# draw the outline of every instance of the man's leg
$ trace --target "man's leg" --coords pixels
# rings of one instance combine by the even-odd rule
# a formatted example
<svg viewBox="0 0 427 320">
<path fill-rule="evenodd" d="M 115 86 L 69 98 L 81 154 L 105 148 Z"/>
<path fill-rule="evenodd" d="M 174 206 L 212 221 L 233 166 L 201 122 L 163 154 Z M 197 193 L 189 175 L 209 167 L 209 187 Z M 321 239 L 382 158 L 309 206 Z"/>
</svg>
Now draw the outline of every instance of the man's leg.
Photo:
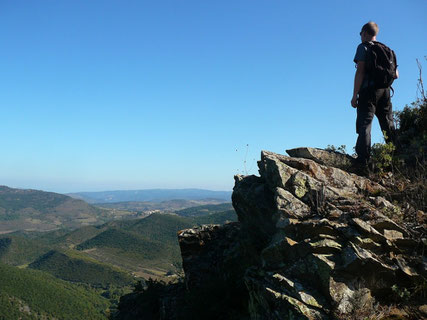
<svg viewBox="0 0 427 320">
<path fill-rule="evenodd" d="M 379 121 L 380 126 L 383 133 L 385 133 L 385 140 L 387 143 L 392 141 L 395 145 L 395 128 L 393 118 L 392 105 L 390 95 L 390 88 L 382 89 L 377 90 L 377 101 L 378 101 L 376 109 L 376 115 Z"/>
<path fill-rule="evenodd" d="M 357 110 L 356 131 L 358 134 L 358 138 L 356 144 L 356 152 L 358 156 L 358 162 L 364 164 L 369 160 L 371 147 L 371 130 L 372 122 L 375 112 L 375 106 L 373 103 L 374 93 L 370 90 L 362 90 L 359 96 L 358 106 Z"/>
</svg>

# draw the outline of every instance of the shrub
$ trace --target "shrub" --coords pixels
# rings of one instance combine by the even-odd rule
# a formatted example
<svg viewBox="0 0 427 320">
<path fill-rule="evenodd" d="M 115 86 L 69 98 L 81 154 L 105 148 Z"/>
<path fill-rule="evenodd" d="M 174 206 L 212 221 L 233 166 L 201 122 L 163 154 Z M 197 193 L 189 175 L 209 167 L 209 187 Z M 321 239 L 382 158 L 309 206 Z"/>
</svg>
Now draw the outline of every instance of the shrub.
<svg viewBox="0 0 427 320">
<path fill-rule="evenodd" d="M 346 151 L 346 145 L 342 145 L 338 147 L 337 147 L 334 145 L 327 145 L 327 148 L 326 146 L 325 150 L 330 151 L 336 152 L 344 154 L 348 153 Z"/>
<path fill-rule="evenodd" d="M 408 105 L 401 111 L 395 113 L 395 120 L 397 124 L 397 154 L 400 159 L 404 160 L 407 165 L 413 165 L 425 161 L 427 157 L 427 100 L 424 98 L 413 102 L 409 107 Z"/>
<path fill-rule="evenodd" d="M 389 142 L 390 143 L 377 143 L 372 146 L 371 151 L 372 154 L 371 159 L 373 165 L 375 169 L 382 173 L 387 170 L 393 170 L 393 164 L 398 160 L 394 157 L 394 153 L 396 148 L 393 143 Z"/>
</svg>

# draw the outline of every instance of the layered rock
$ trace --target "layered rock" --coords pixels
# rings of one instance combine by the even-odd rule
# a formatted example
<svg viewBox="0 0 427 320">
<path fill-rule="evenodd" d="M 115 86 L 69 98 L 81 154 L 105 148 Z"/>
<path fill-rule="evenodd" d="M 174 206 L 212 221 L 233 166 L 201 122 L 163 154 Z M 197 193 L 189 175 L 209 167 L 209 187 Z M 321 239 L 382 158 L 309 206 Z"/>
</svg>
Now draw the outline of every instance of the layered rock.
<svg viewBox="0 0 427 320">
<path fill-rule="evenodd" d="M 398 291 L 425 286 L 427 275 L 422 239 L 416 239 L 410 230 L 388 218 L 385 214 L 398 210 L 382 196 L 387 193 L 384 187 L 366 178 L 349 173 L 337 167 L 346 168 L 351 160 L 330 153 L 306 148 L 305 150 L 290 151 L 291 157 L 263 151 L 258 163 L 260 176 L 236 176 L 232 199 L 240 224 L 196 228 L 180 232 L 179 237 L 188 287 L 203 286 L 204 281 L 212 277 L 225 276 L 229 270 L 225 266 L 224 261 L 242 261 L 240 279 L 246 286 L 249 298 L 248 310 L 250 319 L 327 319 L 352 315 L 356 320 L 358 310 L 370 311 L 375 301 L 385 304 L 391 303 L 390 297 Z"/>
<path fill-rule="evenodd" d="M 287 150 L 285 151 L 292 157 L 297 158 L 301 158 L 310 159 L 320 164 L 334 167 L 346 170 L 350 169 L 355 163 L 355 158 L 345 154 L 335 151 L 329 151 L 316 148 L 303 147 Z"/>
</svg>

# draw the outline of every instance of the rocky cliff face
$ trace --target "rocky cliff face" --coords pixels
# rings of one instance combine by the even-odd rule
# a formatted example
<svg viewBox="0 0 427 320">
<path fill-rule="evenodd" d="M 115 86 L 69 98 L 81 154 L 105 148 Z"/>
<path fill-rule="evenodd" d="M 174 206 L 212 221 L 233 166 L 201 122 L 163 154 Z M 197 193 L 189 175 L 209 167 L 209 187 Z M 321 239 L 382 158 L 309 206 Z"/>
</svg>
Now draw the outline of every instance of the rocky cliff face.
<svg viewBox="0 0 427 320">
<path fill-rule="evenodd" d="M 270 320 L 301 319 L 420 319 L 426 317 L 427 263 L 425 252 L 426 228 L 418 223 L 416 228 L 390 220 L 400 209 L 385 199 L 390 196 L 387 188 L 366 178 L 347 172 L 351 169 L 353 158 L 337 153 L 308 148 L 288 150 L 291 157 L 264 151 L 258 164 L 260 176 L 236 176 L 232 200 L 239 222 L 223 225 L 210 225 L 179 231 L 178 236 L 185 274 L 184 282 L 165 286 L 153 285 L 141 293 L 135 293 L 120 302 L 118 319 L 237 319 Z M 394 318 L 386 318 L 393 312 L 397 313 Z"/>
<path fill-rule="evenodd" d="M 258 164 L 260 176 L 236 176 L 232 200 L 240 223 L 218 226 L 207 226 L 181 231 L 179 235 L 187 291 L 201 288 L 212 279 L 221 279 L 226 283 L 231 280 L 234 285 L 244 284 L 246 292 L 241 298 L 246 299 L 239 316 L 235 315 L 228 319 L 330 319 L 334 318 L 355 319 L 384 314 L 385 306 L 395 305 L 426 293 L 427 261 L 424 252 L 426 240 L 419 237 L 420 233 L 409 229 L 386 217 L 400 210 L 384 198 L 388 191 L 385 187 L 368 179 L 345 171 L 351 166 L 351 158 L 335 153 L 309 148 L 301 148 L 288 151 L 291 157 L 264 151 Z M 417 307 L 408 317 L 422 317 L 422 308 Z"/>
</svg>

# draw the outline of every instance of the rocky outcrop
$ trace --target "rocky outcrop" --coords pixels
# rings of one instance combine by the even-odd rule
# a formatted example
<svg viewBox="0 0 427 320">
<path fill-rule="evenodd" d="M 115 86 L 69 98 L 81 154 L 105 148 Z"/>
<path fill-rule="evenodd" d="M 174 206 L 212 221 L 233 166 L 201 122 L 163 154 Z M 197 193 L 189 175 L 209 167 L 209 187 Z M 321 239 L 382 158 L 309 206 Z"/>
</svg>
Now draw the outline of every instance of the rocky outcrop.
<svg viewBox="0 0 427 320">
<path fill-rule="evenodd" d="M 308 148 L 288 150 L 291 157 L 264 151 L 258 164 L 260 176 L 236 176 L 232 200 L 239 222 L 222 225 L 208 225 L 180 231 L 178 237 L 186 280 L 180 283 L 165 285 L 153 283 L 145 290 L 124 297 L 120 302 L 118 319 L 230 319 L 235 320 L 346 319 L 392 319 L 383 317 L 395 309 L 398 315 L 395 319 L 422 319 L 427 313 L 425 303 L 427 288 L 426 230 L 424 225 L 404 225 L 389 218 L 399 212 L 399 207 L 389 201 L 389 192 L 384 185 L 348 172 L 353 159 L 337 153 Z M 420 211 L 416 216 L 425 214 Z"/>
<path fill-rule="evenodd" d="M 347 157 L 317 149 L 301 148 L 288 151 L 293 157 L 263 151 L 258 163 L 260 176 L 236 176 L 232 201 L 239 219 L 237 224 L 221 226 L 207 226 L 180 232 L 179 238 L 188 288 L 199 287 L 208 279 L 227 276 L 231 262 L 241 261 L 239 277 L 234 274 L 234 281 L 244 282 L 248 295 L 248 318 L 253 319 L 301 319 L 362 318 L 375 311 L 374 302 L 384 305 L 396 303 L 393 298 L 402 298 L 402 292 L 415 295 L 415 290 L 424 290 L 427 277 L 423 240 L 417 239 L 411 231 L 387 217 L 390 213 L 400 210 L 383 197 L 388 192 L 383 186 L 368 179 L 348 172 L 339 168 L 348 168 L 350 161 Z"/>
<path fill-rule="evenodd" d="M 227 273 L 223 273 L 229 260 L 238 255 L 241 249 L 239 241 L 240 223 L 230 223 L 223 226 L 217 225 L 206 225 L 191 229 L 180 231 L 178 235 L 183 261 L 183 267 L 186 273 L 185 284 L 188 289 L 198 288 L 215 278 L 220 274 L 227 275 L 231 274 L 229 269 Z"/>
</svg>

